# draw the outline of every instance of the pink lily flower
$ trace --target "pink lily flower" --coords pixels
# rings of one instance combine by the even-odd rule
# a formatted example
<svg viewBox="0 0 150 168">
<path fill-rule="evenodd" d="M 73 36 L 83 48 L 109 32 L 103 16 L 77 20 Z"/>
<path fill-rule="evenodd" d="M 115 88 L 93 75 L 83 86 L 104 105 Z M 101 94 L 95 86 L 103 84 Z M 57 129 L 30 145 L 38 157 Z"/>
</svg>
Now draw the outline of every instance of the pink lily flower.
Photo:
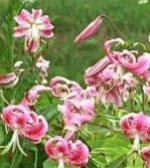
<svg viewBox="0 0 150 168">
<path fill-rule="evenodd" d="M 59 160 L 61 158 L 66 156 L 67 154 L 68 156 L 69 150 L 68 142 L 60 136 L 57 136 L 53 138 L 48 140 L 46 144 L 45 145 L 45 150 L 48 155 L 52 158 L 54 159 L 58 159 Z"/>
<path fill-rule="evenodd" d="M 30 111 L 25 107 L 22 105 L 10 105 L 4 109 L 2 115 L 2 119 L 8 128 L 9 128 L 14 131 L 11 141 L 7 144 L 9 145 L 2 147 L 6 149 L 4 149 L 1 154 L 6 154 L 12 147 L 12 151 L 14 152 L 17 146 L 21 152 L 22 153 L 26 156 L 26 153 L 23 151 L 19 142 L 19 136 L 22 136 L 34 142 L 39 142 L 43 136 L 45 136 L 46 133 L 48 129 L 48 125 L 44 117 L 43 116 L 39 116 L 35 113 Z"/>
<path fill-rule="evenodd" d="M 63 118 L 65 126 L 66 129 L 73 130 L 75 131 L 85 123 L 91 121 L 95 116 L 94 109 L 95 111 L 95 105 L 93 100 L 91 99 L 68 99 L 67 101 L 66 99 L 63 105 L 58 105 L 58 110 L 63 114 Z"/>
<path fill-rule="evenodd" d="M 149 146 L 142 148 L 141 153 L 141 157 L 144 162 L 145 166 L 145 168 L 149 168 L 150 166 L 150 146 Z"/>
<path fill-rule="evenodd" d="M 34 112 L 30 112 L 29 114 L 29 118 L 30 117 L 28 121 L 25 125 L 22 130 L 21 135 L 30 140 L 34 142 L 40 142 L 42 137 L 44 137 L 46 133 L 48 130 L 48 125 L 46 120 L 43 116 L 39 115 L 39 116 Z"/>
<path fill-rule="evenodd" d="M 97 32 L 101 25 L 103 21 L 103 19 L 101 15 L 99 16 L 86 27 L 75 39 L 74 41 L 77 42 L 83 41 L 92 36 Z"/>
<path fill-rule="evenodd" d="M 137 114 L 135 113 L 131 113 L 126 115 L 121 118 L 120 123 L 121 128 L 126 136 L 130 138 L 130 139 L 134 139 L 134 144 L 132 150 L 137 151 L 139 153 L 140 153 L 139 148 L 140 150 L 139 145 L 141 139 L 144 142 L 148 142 L 150 139 L 147 139 L 150 137 L 149 132 L 150 129 L 148 129 L 148 125 L 150 125 L 150 124 L 148 124 L 150 120 L 149 117 L 146 116 L 142 113 L 144 112 L 141 112 Z"/>
<path fill-rule="evenodd" d="M 118 62 L 119 59 L 121 54 L 123 54 L 121 52 L 113 51 L 111 53 L 111 44 L 115 43 L 120 44 L 122 44 L 123 46 L 124 42 L 122 39 L 118 38 L 115 39 L 107 40 L 104 45 L 105 52 L 108 57 L 109 58 L 111 62 Z"/>
<path fill-rule="evenodd" d="M 130 71 L 138 75 L 142 75 L 149 69 L 150 65 L 150 54 L 146 53 L 145 53 L 137 59 L 137 62 L 135 58 L 131 60 L 133 61 L 132 62 L 130 61 L 129 63 L 129 60 L 121 60 L 121 64 Z"/>
<path fill-rule="evenodd" d="M 137 134 L 141 135 L 141 139 L 142 137 L 143 136 L 145 131 L 147 130 L 145 129 L 148 121 L 148 117 L 143 114 L 143 112 L 141 112 L 137 114 L 135 113 L 131 113 L 126 115 L 122 117 L 120 121 L 120 125 L 125 135 L 132 139 L 134 139 L 136 134 Z"/>
<path fill-rule="evenodd" d="M 50 87 L 52 91 L 52 94 L 57 97 L 61 99 L 66 99 L 71 97 L 72 98 L 81 94 L 79 93 L 83 91 L 83 90 L 79 84 L 77 82 L 71 81 L 65 78 L 61 77 L 57 76 L 59 77 L 54 77 L 50 82 Z"/>
<path fill-rule="evenodd" d="M 50 88 L 43 85 L 37 85 L 33 86 L 28 92 L 26 92 L 23 98 L 20 103 L 21 104 L 22 104 L 27 107 L 27 106 L 31 106 L 35 104 L 40 96 L 40 93 L 46 91 L 46 92 L 50 92 L 52 90 Z"/>
<path fill-rule="evenodd" d="M 65 160 L 66 158 L 69 153 L 69 146 L 68 141 L 67 141 L 61 137 L 59 136 L 57 136 L 53 138 L 48 140 L 45 145 L 45 150 L 48 156 L 59 161 L 59 165 L 58 168 L 64 168 Z"/>
<path fill-rule="evenodd" d="M 53 37 L 53 33 L 52 30 L 54 27 L 51 23 L 49 17 L 46 15 L 42 16 L 42 10 L 40 9 L 32 9 L 32 13 L 28 12 L 27 10 L 23 9 L 20 13 L 19 15 L 14 18 L 16 22 L 17 22 L 19 26 L 18 27 L 14 27 L 14 37 L 21 37 L 25 36 L 25 50 L 27 51 L 36 52 L 39 47 L 40 43 L 40 38 L 49 38 Z"/>
<path fill-rule="evenodd" d="M 103 104 L 112 103 L 118 106 L 122 106 L 122 101 L 126 101 L 129 97 L 129 91 L 135 87 L 137 83 L 132 74 L 130 73 L 126 73 L 125 75 L 121 65 L 116 63 L 116 62 L 111 63 L 111 62 L 108 57 L 104 57 L 94 65 L 86 70 L 85 73 L 85 83 L 89 85 L 89 86 L 93 86 L 96 88 L 97 94 L 97 98 L 100 99 Z"/>
<path fill-rule="evenodd" d="M 12 151 L 14 152 L 16 148 L 17 145 L 18 147 L 22 154 L 23 153 L 26 157 L 26 154 L 22 149 L 19 142 L 19 136 L 21 133 L 23 128 L 26 124 L 27 123 L 29 118 L 29 114 L 27 110 L 24 106 L 20 105 L 10 105 L 4 109 L 2 113 L 2 119 L 6 125 L 7 126 L 14 131 L 11 141 L 9 142 L 7 146 L 4 146 L 5 149 L 3 150 L 1 154 L 6 154 L 11 148 L 12 146 Z"/>
<path fill-rule="evenodd" d="M 67 159 L 67 163 L 71 165 L 80 166 L 85 165 L 88 161 L 89 150 L 87 146 L 88 145 L 85 145 L 82 141 L 78 140 L 74 143 L 70 141 L 70 145 L 69 143 L 70 148 L 69 153 Z"/>
<path fill-rule="evenodd" d="M 58 160 L 59 163 L 58 168 L 64 168 L 65 164 L 79 166 L 85 165 L 88 161 L 89 150 L 87 146 L 82 142 L 79 140 L 75 141 L 77 142 L 68 141 L 65 139 L 59 136 L 57 136 L 53 138 L 48 140 L 45 145 L 45 150 L 48 156 L 56 160 Z"/>
<path fill-rule="evenodd" d="M 123 52 L 111 51 L 111 44 L 114 43 L 118 43 L 122 44 L 124 43 L 122 39 L 116 38 L 118 39 L 113 39 L 106 41 L 104 46 L 106 54 L 111 61 L 115 63 L 119 64 L 133 73 L 134 73 L 141 76 L 149 69 L 150 65 L 150 55 L 149 53 L 145 53 L 136 60 L 136 58 L 132 51 L 130 51 L 124 50 Z"/>
</svg>

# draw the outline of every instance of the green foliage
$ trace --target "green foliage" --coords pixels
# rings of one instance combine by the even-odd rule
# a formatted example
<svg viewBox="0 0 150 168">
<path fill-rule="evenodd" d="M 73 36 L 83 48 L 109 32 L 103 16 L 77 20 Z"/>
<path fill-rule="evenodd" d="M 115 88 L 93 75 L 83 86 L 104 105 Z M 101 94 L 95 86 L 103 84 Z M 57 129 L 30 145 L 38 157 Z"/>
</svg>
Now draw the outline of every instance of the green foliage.
<svg viewBox="0 0 150 168">
<path fill-rule="evenodd" d="M 77 81 L 84 86 L 83 77 L 85 69 L 94 63 L 104 55 L 103 46 L 103 42 L 107 39 L 121 36 L 108 22 L 104 21 L 97 38 L 91 38 L 84 43 L 76 44 L 73 41 L 76 35 L 90 22 L 98 15 L 104 13 L 109 16 L 116 25 L 117 25 L 128 40 L 127 44 L 127 48 L 134 48 L 133 41 L 140 41 L 144 42 L 148 35 L 150 29 L 149 20 L 149 4 L 145 5 L 138 5 L 137 1 L 133 0 L 112 0 L 114 1 L 106 0 L 77 0 L 53 0 L 49 1 L 45 0 L 14 0 L 4 1 L 0 0 L 1 4 L 0 8 L 1 12 L 0 17 L 1 21 L 0 30 L 0 74 L 11 72 L 14 62 L 18 60 L 23 60 L 25 70 L 32 65 L 33 61 L 29 54 L 23 52 L 23 40 L 18 41 L 13 39 L 13 28 L 15 25 L 13 17 L 23 8 L 31 9 L 32 8 L 42 8 L 44 13 L 50 15 L 52 21 L 55 26 L 55 36 L 47 46 L 42 45 L 45 49 L 44 53 L 45 57 L 51 61 L 51 66 L 48 79 L 57 75 L 66 77 Z M 87 125 L 80 130 L 77 136 L 85 142 L 90 149 L 90 159 L 85 168 L 140 168 L 143 164 L 140 157 L 133 155 L 127 159 L 125 158 L 131 148 L 132 144 L 122 133 L 118 128 L 120 117 L 126 113 L 126 111 L 131 111 L 133 106 L 135 111 L 139 111 L 142 110 L 141 103 L 146 100 L 141 93 L 137 98 L 133 92 L 133 104 L 129 100 L 125 105 L 126 109 L 116 110 L 113 106 L 105 107 L 100 104 L 97 110 L 97 118 L 92 122 Z M 52 168 L 56 168 L 57 164 L 54 160 L 48 159 L 44 152 L 43 145 L 47 137 L 45 137 L 42 144 L 33 146 L 32 143 L 21 141 L 25 150 L 28 154 L 28 157 L 22 156 L 19 151 L 0 157 L 0 168 Z M 52 136 L 58 135 L 62 131 L 61 129 L 63 126 L 60 113 L 58 112 L 57 107 L 58 101 L 47 94 L 43 94 L 41 98 L 34 108 L 38 113 L 44 115 L 48 121 L 50 128 L 48 133 Z M 33 85 L 36 78 L 36 72 L 31 70 L 27 71 L 20 77 L 18 85 L 12 89 L 8 89 L 4 90 L 4 94 L 8 101 L 13 104 L 17 104 L 23 96 L 24 92 L 28 90 Z M 4 126 L 0 124 L 0 144 L 7 141 L 8 138 L 5 134 Z M 142 50 L 149 50 L 149 46 L 142 43 L 138 43 L 137 48 Z M 0 109 L 2 110 L 6 105 L 0 99 Z M 144 110 L 149 111 L 149 106 L 146 106 Z M 141 92 L 141 87 L 136 90 Z M 68 168 L 74 168 L 72 167 L 65 167 Z"/>
</svg>

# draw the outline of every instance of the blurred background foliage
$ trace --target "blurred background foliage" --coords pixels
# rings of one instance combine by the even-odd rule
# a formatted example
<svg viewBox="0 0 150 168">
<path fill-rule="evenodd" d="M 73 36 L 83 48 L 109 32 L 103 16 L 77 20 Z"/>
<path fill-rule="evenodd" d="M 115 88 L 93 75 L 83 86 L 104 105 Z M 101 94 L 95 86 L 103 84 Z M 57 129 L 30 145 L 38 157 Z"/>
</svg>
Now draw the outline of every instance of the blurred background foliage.
<svg viewBox="0 0 150 168">
<path fill-rule="evenodd" d="M 85 69 L 92 65 L 104 55 L 103 43 L 108 39 L 120 37 L 120 35 L 112 25 L 108 21 L 104 20 L 103 24 L 96 36 L 89 39 L 84 42 L 77 44 L 73 42 L 76 35 L 100 14 L 106 14 L 111 20 L 121 31 L 125 35 L 125 40 L 129 43 L 133 43 L 138 41 L 147 43 L 147 51 L 149 51 L 148 36 L 150 32 L 150 19 L 149 15 L 150 9 L 150 3 L 140 5 L 137 0 L 24 0 L 0 0 L 0 74 L 11 72 L 14 62 L 18 60 L 23 60 L 25 68 L 32 66 L 32 60 L 28 53 L 23 52 L 23 40 L 13 39 L 13 28 L 15 25 L 13 18 L 19 11 L 19 9 L 24 8 L 28 9 L 35 8 L 39 8 L 43 9 L 43 13 L 49 15 L 53 24 L 55 27 L 54 31 L 55 35 L 52 39 L 48 40 L 48 46 L 44 46 L 45 48 L 43 53 L 44 57 L 52 62 L 49 71 L 49 79 L 54 76 L 63 76 L 76 81 L 84 86 L 84 82 L 83 77 Z M 142 168 L 142 163 L 139 157 L 132 156 L 127 163 L 124 158 L 130 149 L 132 142 L 122 134 L 118 128 L 118 121 L 123 112 L 122 109 L 119 110 L 112 106 L 107 108 L 99 104 L 97 111 L 97 118 L 87 126 L 80 130 L 77 136 L 84 141 L 85 141 L 91 150 L 91 157 L 89 163 L 85 168 L 130 168 L 134 167 L 138 168 Z M 48 158 L 44 153 L 42 144 L 33 146 L 28 142 L 22 142 L 26 151 L 28 151 L 28 157 L 24 158 L 17 150 L 15 154 L 10 153 L 6 156 L 0 157 L 0 168 L 43 168 L 56 168 L 56 163 L 50 160 L 44 161 Z M 45 116 L 49 123 L 49 134 L 52 136 L 60 134 L 62 130 L 62 122 L 61 117 L 57 110 L 58 101 L 44 94 L 38 103 L 34 108 L 40 113 Z M 11 89 L 5 90 L 4 94 L 11 103 L 18 103 L 21 99 L 25 91 L 29 89 L 33 85 L 36 78 L 31 72 L 27 72 L 21 76 L 18 85 Z M 0 143 L 6 143 L 8 140 L 10 135 L 5 135 L 2 124 L 1 123 L 0 128 L 1 137 Z M 136 111 L 141 110 L 140 105 L 136 104 Z M 0 100 L 0 108 L 4 108 L 4 103 Z M 131 109 L 129 102 L 126 108 Z M 20 8 L 20 4 L 24 2 L 21 8 Z"/>
</svg>

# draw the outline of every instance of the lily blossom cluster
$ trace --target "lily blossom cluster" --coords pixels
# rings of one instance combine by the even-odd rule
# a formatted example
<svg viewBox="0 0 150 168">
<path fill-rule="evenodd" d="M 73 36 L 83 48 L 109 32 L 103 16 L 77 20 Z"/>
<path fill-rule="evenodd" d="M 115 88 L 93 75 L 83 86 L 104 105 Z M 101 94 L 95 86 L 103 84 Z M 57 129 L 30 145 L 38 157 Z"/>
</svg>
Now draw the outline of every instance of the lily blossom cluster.
<svg viewBox="0 0 150 168">
<path fill-rule="evenodd" d="M 54 77 L 50 82 L 50 87 L 52 91 L 53 95 L 59 98 L 63 101 L 63 104 L 62 105 L 58 105 L 58 110 L 63 114 L 63 118 L 64 124 L 66 129 L 75 131 L 79 128 L 84 124 L 92 120 L 95 116 L 94 109 L 95 111 L 95 102 L 93 97 L 92 99 L 92 95 L 94 98 L 95 90 L 92 88 L 87 88 L 86 90 L 82 89 L 80 85 L 77 82 L 71 81 L 62 77 Z"/>
<path fill-rule="evenodd" d="M 95 116 L 96 106 L 99 101 L 106 106 L 109 104 L 117 105 L 115 106 L 121 108 L 127 100 L 131 99 L 132 93 L 136 93 L 136 88 L 139 83 L 139 79 L 144 81 L 143 91 L 148 97 L 148 101 L 150 101 L 150 54 L 145 52 L 139 56 L 137 51 L 130 51 L 125 49 L 117 51 L 112 49 L 112 44 L 124 45 L 124 41 L 119 38 L 107 40 L 104 45 L 105 56 L 92 66 L 85 70 L 84 80 L 86 85 L 87 85 L 85 89 L 81 87 L 79 83 L 60 76 L 53 77 L 49 82 L 49 85 L 47 85 L 48 70 L 50 66 L 50 61 L 46 60 L 41 54 L 39 49 L 43 50 L 40 44 L 43 40 L 43 38 L 50 38 L 54 36 L 53 29 L 54 28 L 48 15 L 42 15 L 42 9 L 32 9 L 31 13 L 23 8 L 20 13 L 16 16 L 14 18 L 18 25 L 14 29 L 14 38 L 24 37 L 24 47 L 25 51 L 33 52 L 39 55 L 38 60 L 32 60 L 34 66 L 29 70 L 34 70 L 36 84 L 23 94 L 19 102 L 12 104 L 6 100 L 2 91 L 0 89 L 1 96 L 7 106 L 2 108 L 1 118 L 4 123 L 6 128 L 13 132 L 12 138 L 6 146 L 2 146 L 3 149 L 1 154 L 7 153 L 11 148 L 13 153 L 17 147 L 26 156 L 27 156 L 21 146 L 20 141 L 21 137 L 35 143 L 41 142 L 43 137 L 44 137 L 46 141 L 44 147 L 47 155 L 58 162 L 58 168 L 63 168 L 67 165 L 72 166 L 81 167 L 88 163 L 90 151 L 87 144 L 78 139 L 77 133 L 84 125 L 94 120 Z M 140 149 L 140 143 L 150 143 L 150 117 L 141 112 L 137 113 L 133 112 L 122 117 L 120 121 L 120 127 L 125 135 L 134 142 L 131 151 L 139 154 L 143 160 L 146 168 L 150 168 L 150 146 Z M 57 108 L 62 118 L 63 135 L 45 136 L 48 131 L 48 124 L 44 116 L 37 114 L 34 106 L 38 101 L 42 92 L 53 95 L 59 102 Z M 0 76 L 0 86 L 2 90 L 5 87 L 12 87 L 16 85 L 19 80 L 19 75 L 26 70 L 21 68 L 23 61 L 17 61 L 14 66 L 14 71 Z M 102 24 L 104 15 L 100 15 L 92 22 L 75 38 L 75 42 L 83 41 L 92 36 L 96 33 Z"/>
<path fill-rule="evenodd" d="M 137 154 L 140 154 L 144 162 L 147 167 L 148 168 L 149 168 L 150 164 L 150 147 L 144 147 L 141 151 L 140 148 L 140 141 L 144 142 L 145 143 L 149 143 L 150 141 L 150 117 L 143 114 L 143 112 L 139 112 L 141 113 L 130 113 L 122 117 L 120 121 L 120 126 L 126 136 L 134 140 L 134 143 L 132 149 L 134 151 L 139 153 Z"/>
<path fill-rule="evenodd" d="M 59 164 L 58 168 L 64 168 L 64 164 L 76 166 L 80 166 L 85 165 L 88 161 L 89 150 L 88 148 L 82 141 L 78 140 L 74 142 L 70 140 L 67 140 L 60 136 L 57 136 L 47 141 L 45 145 L 45 150 L 48 155 L 52 158 L 58 160 Z"/>
<path fill-rule="evenodd" d="M 58 168 L 64 168 L 64 164 L 72 165 L 81 166 L 87 163 L 88 159 L 89 151 L 88 147 L 82 142 L 79 140 L 74 141 L 75 134 L 77 130 L 81 128 L 84 124 L 89 122 L 94 119 L 95 115 L 95 98 L 97 93 L 94 87 L 87 87 L 87 89 L 83 89 L 78 83 L 67 79 L 66 78 L 57 76 L 57 77 L 52 78 L 50 82 L 50 86 L 52 94 L 57 98 L 61 100 L 62 104 L 58 105 L 58 109 L 61 113 L 63 117 L 64 127 L 64 129 L 68 131 L 67 132 L 65 136 L 65 138 L 63 138 L 59 136 L 52 138 L 48 140 L 45 146 L 46 154 L 47 152 L 48 156 L 58 161 L 59 163 Z"/>
<path fill-rule="evenodd" d="M 129 72 L 125 74 L 124 67 L 123 68 L 119 61 L 119 56 L 123 53 L 116 52 L 110 53 L 110 44 L 109 44 L 112 40 L 105 42 L 105 50 L 107 55 L 103 58 L 99 60 L 96 64 L 86 70 L 84 78 L 85 78 L 85 82 L 87 85 L 95 87 L 97 91 L 97 99 L 101 99 L 100 100 L 103 104 L 112 103 L 116 104 L 118 106 L 122 106 L 122 101 L 126 101 L 129 97 L 129 91 L 135 88 L 135 87 L 137 83 L 133 76 L 133 74 Z M 123 42 L 119 39 L 117 39 L 112 42 Z"/>
<path fill-rule="evenodd" d="M 149 68 L 150 66 L 150 55 L 149 53 L 145 53 L 141 55 L 137 60 L 134 51 L 123 50 L 122 52 L 120 51 L 111 51 L 111 45 L 112 43 L 116 43 L 123 44 L 123 40 L 118 38 L 117 39 L 113 39 L 106 41 L 104 47 L 106 55 L 105 57 L 99 60 L 96 64 L 89 68 L 85 71 L 85 83 L 90 86 L 94 86 L 96 89 L 98 93 L 98 99 L 100 99 L 103 104 L 110 103 L 116 104 L 118 106 L 122 106 L 123 102 L 124 101 L 128 100 L 130 97 L 130 92 L 136 87 L 137 83 L 136 76 L 138 76 L 143 79 L 148 80 L 150 76 Z M 125 72 L 128 71 L 130 72 Z"/>
<path fill-rule="evenodd" d="M 28 11 L 24 9 L 19 13 L 19 15 L 14 17 L 15 21 L 18 23 L 18 27 L 15 27 L 14 30 L 14 37 L 25 37 L 25 41 L 24 45 L 25 51 L 36 52 L 38 49 L 40 45 L 40 39 L 43 38 L 49 38 L 53 37 L 53 33 L 52 30 L 54 27 L 51 23 L 49 18 L 50 17 L 46 15 L 42 16 L 42 10 L 40 9 L 32 9 L 32 11 L 31 13 Z"/>
<path fill-rule="evenodd" d="M 41 140 L 45 135 L 48 130 L 48 125 L 46 120 L 43 115 L 38 115 L 37 113 L 33 111 L 31 107 L 33 106 L 39 97 L 41 92 L 44 91 L 50 91 L 49 87 L 45 87 L 42 85 L 37 85 L 33 87 L 25 94 L 25 95 L 21 101 L 18 105 L 9 105 L 5 108 L 3 110 L 2 115 L 2 119 L 7 127 L 13 131 L 14 131 L 13 135 L 11 140 L 2 152 L 2 154 L 4 154 L 8 152 L 11 148 L 12 146 L 12 149 L 13 153 L 16 147 L 16 145 L 25 156 L 27 154 L 23 151 L 19 142 L 19 136 L 24 137 L 28 139 L 34 143 L 40 142 Z"/>
</svg>

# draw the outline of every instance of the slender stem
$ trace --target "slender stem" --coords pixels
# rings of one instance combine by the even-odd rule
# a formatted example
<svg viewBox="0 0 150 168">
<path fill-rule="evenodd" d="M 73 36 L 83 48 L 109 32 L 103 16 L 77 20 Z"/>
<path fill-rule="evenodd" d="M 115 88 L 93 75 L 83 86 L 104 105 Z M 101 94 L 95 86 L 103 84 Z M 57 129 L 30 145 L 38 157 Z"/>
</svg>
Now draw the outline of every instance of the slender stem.
<svg viewBox="0 0 150 168">
<path fill-rule="evenodd" d="M 0 95 L 3 101 L 8 105 L 10 104 L 6 99 L 4 95 L 3 90 L 0 90 Z"/>
<path fill-rule="evenodd" d="M 141 101 L 142 110 L 145 111 L 144 104 L 144 96 L 143 87 L 141 83 L 140 84 L 142 95 L 142 103 Z"/>
<path fill-rule="evenodd" d="M 99 117 L 103 117 L 115 120 L 119 120 L 120 119 L 110 116 L 106 115 L 98 114 Z"/>
<path fill-rule="evenodd" d="M 38 154 L 38 148 L 36 148 L 35 151 L 35 159 L 34 164 L 34 168 L 37 168 Z"/>
<path fill-rule="evenodd" d="M 27 155 L 23 150 L 21 147 L 18 136 L 17 137 L 17 145 L 21 153 L 27 157 Z"/>
<path fill-rule="evenodd" d="M 100 15 L 106 19 L 106 20 L 112 24 L 112 25 L 118 32 L 125 40 L 126 38 L 125 36 L 118 27 L 111 21 L 107 15 L 104 14 Z"/>
</svg>

